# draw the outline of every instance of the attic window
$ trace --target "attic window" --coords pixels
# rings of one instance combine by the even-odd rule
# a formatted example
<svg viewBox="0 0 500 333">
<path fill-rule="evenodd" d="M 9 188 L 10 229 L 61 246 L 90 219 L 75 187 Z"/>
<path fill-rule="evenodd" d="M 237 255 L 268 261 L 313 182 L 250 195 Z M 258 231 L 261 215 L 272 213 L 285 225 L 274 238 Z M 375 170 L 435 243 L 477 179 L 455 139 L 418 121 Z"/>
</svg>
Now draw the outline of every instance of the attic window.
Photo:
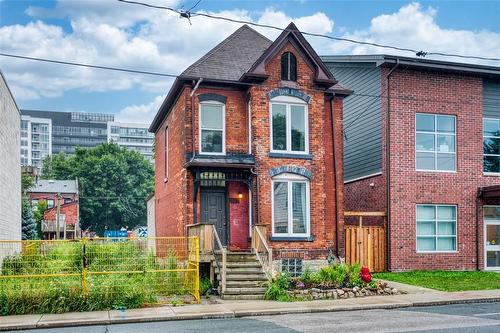
<svg viewBox="0 0 500 333">
<path fill-rule="evenodd" d="M 282 54 L 281 59 L 281 80 L 290 81 L 296 81 L 297 79 L 297 63 L 295 55 L 290 52 L 286 52 Z"/>
</svg>

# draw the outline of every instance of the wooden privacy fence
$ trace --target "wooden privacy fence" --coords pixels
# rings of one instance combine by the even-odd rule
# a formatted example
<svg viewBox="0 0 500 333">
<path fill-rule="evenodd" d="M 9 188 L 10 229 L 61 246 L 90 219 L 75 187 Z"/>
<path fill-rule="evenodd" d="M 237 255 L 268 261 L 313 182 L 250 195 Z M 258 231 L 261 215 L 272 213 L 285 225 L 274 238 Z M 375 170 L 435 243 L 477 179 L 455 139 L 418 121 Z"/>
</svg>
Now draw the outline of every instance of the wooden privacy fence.
<svg viewBox="0 0 500 333">
<path fill-rule="evenodd" d="M 359 263 L 363 266 L 367 266 L 372 272 L 381 272 L 386 270 L 386 243 L 385 220 L 386 215 L 385 212 L 358 212 L 346 211 L 344 215 L 347 216 L 358 217 L 358 225 L 345 225 L 345 237 L 346 263 L 351 264 Z M 379 217 L 384 219 L 384 226 L 363 226 L 363 217 Z"/>
</svg>

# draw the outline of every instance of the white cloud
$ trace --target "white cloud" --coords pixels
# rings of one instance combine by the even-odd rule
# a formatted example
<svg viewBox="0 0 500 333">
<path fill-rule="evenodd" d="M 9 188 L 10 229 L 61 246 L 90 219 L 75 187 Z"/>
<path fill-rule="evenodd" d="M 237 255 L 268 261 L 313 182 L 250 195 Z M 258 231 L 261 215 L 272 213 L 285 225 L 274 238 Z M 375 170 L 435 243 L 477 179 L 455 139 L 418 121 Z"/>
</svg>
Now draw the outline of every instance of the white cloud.
<svg viewBox="0 0 500 333">
<path fill-rule="evenodd" d="M 491 57 L 500 57 L 500 33 L 483 30 L 475 31 L 447 29 L 441 28 L 436 21 L 438 11 L 431 7 L 424 8 L 418 3 L 412 3 L 402 7 L 395 13 L 377 16 L 372 19 L 368 29 L 344 33 L 343 37 L 364 41 L 397 46 L 419 50 Z M 321 49 L 321 53 L 348 54 L 365 54 L 384 53 L 408 55 L 412 55 L 411 53 L 395 51 L 377 47 L 340 42 L 342 43 L 331 43 Z M 438 58 L 444 60 L 467 62 L 481 62 L 468 59 L 450 58 Z M 498 66 L 497 62 L 492 64 Z"/>
<path fill-rule="evenodd" d="M 4 52 L 29 56 L 177 74 L 238 28 L 240 24 L 216 20 L 198 16 L 191 19 L 192 25 L 172 12 L 121 3 L 113 0 L 64 0 L 57 3 L 55 9 L 31 7 L 26 11 L 35 21 L 26 24 L 0 27 L 0 43 Z M 354 31 L 337 28 L 335 33 L 333 20 L 322 12 L 296 17 L 290 17 L 281 11 L 269 8 L 258 14 L 237 8 L 213 13 L 221 16 L 284 27 L 293 20 L 300 30 L 316 33 L 339 35 L 349 38 L 427 50 L 500 57 L 500 34 L 487 31 L 475 31 L 443 29 L 436 22 L 438 11 L 430 7 L 424 8 L 419 3 L 412 3 L 400 8 L 397 12 L 374 17 L 366 29 Z M 171 79 L 152 76 L 128 74 L 108 71 L 39 63 L 30 61 L 1 58 L 2 69 L 6 74 L 15 96 L 19 100 L 58 97 L 71 90 L 94 91 L 104 92 L 137 88 L 160 95 L 166 94 L 171 84 Z M 330 41 L 322 38 L 308 38 L 319 54 L 353 54 L 386 53 L 385 49 Z M 132 105 L 120 111 L 119 116 L 129 121 L 153 118 L 151 108 L 159 106 L 158 97 L 153 102 L 143 105 Z M 43 22 L 44 18 L 68 19 L 72 28 L 67 32 L 60 26 Z M 176 7 L 180 0 L 149 0 L 147 2 Z M 267 29 L 257 29 L 271 39 L 278 35 L 278 31 Z"/>
<path fill-rule="evenodd" d="M 145 104 L 128 106 L 119 111 L 119 113 L 114 117 L 119 121 L 123 122 L 142 123 L 151 123 L 155 115 L 162 103 L 166 95 L 160 95 L 155 98 L 152 102 Z"/>
</svg>

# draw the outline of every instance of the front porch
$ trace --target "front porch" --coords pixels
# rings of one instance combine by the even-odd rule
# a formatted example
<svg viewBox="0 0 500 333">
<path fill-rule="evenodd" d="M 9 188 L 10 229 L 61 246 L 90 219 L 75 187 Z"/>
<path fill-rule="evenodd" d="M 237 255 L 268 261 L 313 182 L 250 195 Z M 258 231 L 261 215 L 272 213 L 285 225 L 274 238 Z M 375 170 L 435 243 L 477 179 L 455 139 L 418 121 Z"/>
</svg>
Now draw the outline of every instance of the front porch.
<svg viewBox="0 0 500 333">
<path fill-rule="evenodd" d="M 255 210 L 253 206 L 257 199 L 252 190 L 254 175 L 249 167 L 254 165 L 241 164 L 215 163 L 214 158 L 208 158 L 210 163 L 195 163 L 188 165 L 192 175 L 193 201 L 193 223 L 187 226 L 187 232 L 189 236 L 197 236 L 200 240 L 200 262 L 208 264 L 210 280 L 217 285 L 220 295 L 225 299 L 263 299 L 265 291 L 265 283 L 270 275 L 270 270 L 272 266 L 272 252 L 266 241 L 266 228 L 253 224 Z"/>
</svg>

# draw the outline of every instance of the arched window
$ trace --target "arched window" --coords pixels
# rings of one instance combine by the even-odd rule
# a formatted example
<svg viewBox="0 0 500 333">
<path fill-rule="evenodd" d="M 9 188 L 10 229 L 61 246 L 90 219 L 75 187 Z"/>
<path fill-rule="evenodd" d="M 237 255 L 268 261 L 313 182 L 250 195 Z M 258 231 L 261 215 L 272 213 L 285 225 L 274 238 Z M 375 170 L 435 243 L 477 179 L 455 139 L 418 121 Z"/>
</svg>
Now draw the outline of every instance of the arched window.
<svg viewBox="0 0 500 333">
<path fill-rule="evenodd" d="M 297 79 L 297 63 L 295 55 L 290 52 L 286 52 L 282 54 L 281 59 L 281 80 L 292 81 L 296 81 Z"/>
<path fill-rule="evenodd" d="M 310 215 L 309 179 L 300 175 L 292 173 L 283 173 L 272 178 L 272 214 L 273 229 L 272 234 L 276 237 L 309 237 L 310 233 Z"/>
</svg>

